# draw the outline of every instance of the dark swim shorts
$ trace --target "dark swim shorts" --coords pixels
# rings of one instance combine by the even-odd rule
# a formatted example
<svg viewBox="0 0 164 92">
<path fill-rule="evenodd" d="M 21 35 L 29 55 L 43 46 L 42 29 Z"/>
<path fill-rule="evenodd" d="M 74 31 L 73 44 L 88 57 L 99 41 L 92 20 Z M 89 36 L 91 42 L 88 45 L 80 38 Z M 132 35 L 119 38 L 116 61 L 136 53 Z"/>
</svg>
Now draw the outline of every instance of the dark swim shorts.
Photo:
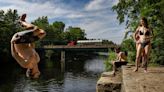
<svg viewBox="0 0 164 92">
<path fill-rule="evenodd" d="M 16 44 L 25 43 L 31 43 L 40 39 L 39 38 L 38 36 L 34 36 L 33 33 L 33 31 L 31 30 L 27 30 L 29 31 L 25 31 L 19 32 L 18 31 L 17 36 L 20 37 L 20 38 L 16 40 Z"/>
<path fill-rule="evenodd" d="M 123 65 L 127 65 L 128 62 L 124 61 L 118 61 L 114 63 L 116 67 L 121 67 Z"/>
</svg>

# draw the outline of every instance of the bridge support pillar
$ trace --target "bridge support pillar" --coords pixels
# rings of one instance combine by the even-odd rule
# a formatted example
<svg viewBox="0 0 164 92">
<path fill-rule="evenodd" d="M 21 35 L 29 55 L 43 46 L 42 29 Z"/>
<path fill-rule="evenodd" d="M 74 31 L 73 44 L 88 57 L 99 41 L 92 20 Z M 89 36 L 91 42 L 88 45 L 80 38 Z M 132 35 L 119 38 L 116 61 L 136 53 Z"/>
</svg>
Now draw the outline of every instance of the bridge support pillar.
<svg viewBox="0 0 164 92">
<path fill-rule="evenodd" d="M 64 73 L 65 67 L 65 51 L 61 51 L 61 68 Z"/>
</svg>

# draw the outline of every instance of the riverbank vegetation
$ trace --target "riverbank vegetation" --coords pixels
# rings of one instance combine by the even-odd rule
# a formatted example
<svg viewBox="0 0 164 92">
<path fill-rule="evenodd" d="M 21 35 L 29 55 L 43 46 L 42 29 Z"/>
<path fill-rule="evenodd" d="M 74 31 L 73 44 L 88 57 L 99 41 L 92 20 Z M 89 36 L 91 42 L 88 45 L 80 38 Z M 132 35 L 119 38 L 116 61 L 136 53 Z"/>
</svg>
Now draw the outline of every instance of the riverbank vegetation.
<svg viewBox="0 0 164 92">
<path fill-rule="evenodd" d="M 109 55 L 107 59 L 107 60 L 104 61 L 105 69 L 105 71 L 108 71 L 112 70 L 112 62 L 116 60 L 116 53 L 114 51 L 110 50 L 109 51 Z"/>
</svg>

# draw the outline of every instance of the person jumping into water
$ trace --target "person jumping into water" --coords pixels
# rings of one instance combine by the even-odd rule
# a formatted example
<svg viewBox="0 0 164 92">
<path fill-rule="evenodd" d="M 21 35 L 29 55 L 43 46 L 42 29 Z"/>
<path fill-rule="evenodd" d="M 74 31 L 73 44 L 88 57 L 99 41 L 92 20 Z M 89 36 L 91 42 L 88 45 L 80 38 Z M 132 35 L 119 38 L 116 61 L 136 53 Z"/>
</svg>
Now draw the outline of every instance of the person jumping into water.
<svg viewBox="0 0 164 92">
<path fill-rule="evenodd" d="M 25 20 L 26 16 L 26 14 L 24 14 L 20 17 L 19 22 L 25 30 L 32 30 L 26 35 L 28 36 L 22 36 L 20 33 L 22 32 L 18 32 L 14 34 L 11 40 L 11 53 L 14 58 L 20 66 L 27 69 L 26 74 L 27 77 L 38 78 L 39 78 L 40 74 L 39 67 L 38 69 L 38 64 L 40 60 L 40 58 L 38 54 L 35 50 L 35 46 L 34 41 L 36 41 L 43 38 L 44 36 L 45 38 L 46 32 L 42 29 L 41 29 L 34 25 L 26 22 Z"/>
</svg>

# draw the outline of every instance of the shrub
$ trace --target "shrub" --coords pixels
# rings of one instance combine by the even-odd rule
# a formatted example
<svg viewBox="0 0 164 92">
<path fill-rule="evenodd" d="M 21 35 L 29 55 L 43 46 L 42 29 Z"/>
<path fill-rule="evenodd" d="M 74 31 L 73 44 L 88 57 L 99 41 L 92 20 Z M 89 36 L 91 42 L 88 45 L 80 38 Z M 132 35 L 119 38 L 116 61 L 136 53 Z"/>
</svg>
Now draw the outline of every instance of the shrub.
<svg viewBox="0 0 164 92">
<path fill-rule="evenodd" d="M 112 61 L 116 60 L 116 56 L 115 52 L 111 51 L 110 50 L 108 58 L 105 62 L 104 60 L 105 67 L 105 71 L 110 71 L 112 68 Z"/>
</svg>

